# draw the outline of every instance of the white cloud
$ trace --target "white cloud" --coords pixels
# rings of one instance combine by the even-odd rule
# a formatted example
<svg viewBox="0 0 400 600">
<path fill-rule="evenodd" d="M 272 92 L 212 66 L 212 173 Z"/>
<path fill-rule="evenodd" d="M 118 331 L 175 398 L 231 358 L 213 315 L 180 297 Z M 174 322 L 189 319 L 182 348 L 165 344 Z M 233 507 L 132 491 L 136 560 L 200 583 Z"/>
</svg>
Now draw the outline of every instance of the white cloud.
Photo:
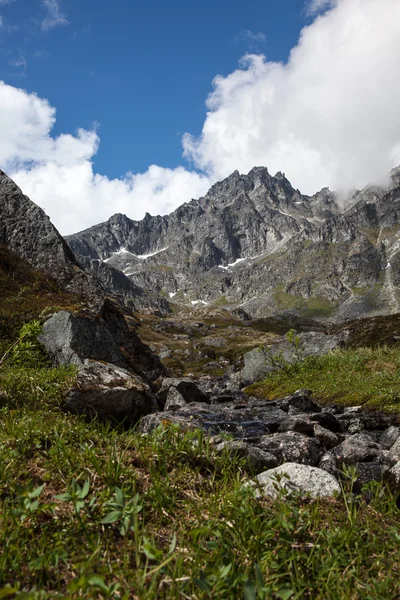
<svg viewBox="0 0 400 600">
<path fill-rule="evenodd" d="M 309 0 L 306 5 L 307 14 L 312 15 L 322 12 L 336 5 L 337 0 Z"/>
<path fill-rule="evenodd" d="M 120 179 L 111 179 L 94 173 L 92 162 L 99 144 L 97 131 L 80 130 L 74 134 L 52 135 L 56 110 L 45 100 L 19 89 L 0 83 L 0 166 L 10 174 L 30 197 L 44 208 L 63 233 L 70 233 L 106 219 L 115 212 L 122 212 L 138 220 L 147 211 L 153 214 L 165 214 L 183 202 L 204 194 L 211 183 L 228 175 L 236 169 L 246 172 L 256 165 L 266 165 L 271 172 L 283 170 L 295 186 L 310 194 L 327 185 L 339 189 L 364 186 L 371 181 L 381 181 L 393 165 L 400 164 L 400 83 L 397 73 L 400 56 L 400 37 L 398 31 L 400 4 L 399 0 L 337 0 L 337 6 L 321 15 L 303 31 L 286 64 L 268 62 L 265 57 L 253 54 L 245 57 L 237 70 L 225 77 L 215 77 L 213 91 L 207 102 L 208 110 L 201 135 L 197 138 L 186 135 L 183 142 L 186 155 L 202 173 L 182 168 L 168 169 L 153 165 L 144 173 L 127 175 Z"/>
<path fill-rule="evenodd" d="M 310 194 L 326 184 L 336 188 L 365 185 L 370 181 L 381 179 L 393 165 L 394 149 L 400 142 L 400 80 L 396 75 L 400 58 L 400 37 L 397 32 L 400 19 L 400 2 L 396 0 L 337 0 L 337 6 L 317 19 L 303 30 L 298 45 L 292 50 L 288 64 L 266 62 L 265 57 L 253 55 L 246 56 L 240 68 L 226 77 L 219 76 L 214 79 L 214 90 L 206 102 L 209 110 L 199 139 L 186 134 L 184 141 L 185 152 L 198 168 L 205 169 L 213 179 L 220 179 L 236 168 L 244 172 L 256 165 L 267 165 L 272 172 L 282 170 L 301 189 Z"/>
<path fill-rule="evenodd" d="M 182 167 L 168 169 L 153 165 L 144 173 L 136 174 L 129 173 L 123 179 L 111 179 L 94 173 L 91 160 L 98 150 L 99 138 L 96 131 L 79 130 L 75 135 L 64 134 L 55 138 L 50 135 L 55 121 L 55 109 L 46 101 L 35 95 L 0 82 L 0 165 L 32 199 L 45 209 L 62 233 L 71 233 L 107 219 L 115 212 L 123 212 L 134 218 L 142 218 L 147 210 L 155 214 L 169 212 L 193 196 L 198 197 L 206 192 L 210 184 L 208 177 L 187 171 Z"/>
<path fill-rule="evenodd" d="M 251 42 L 265 42 L 267 38 L 265 34 L 261 32 L 254 32 L 250 30 L 243 30 L 238 34 L 237 39 L 242 39 L 247 40 Z"/>
<path fill-rule="evenodd" d="M 61 25 L 68 25 L 69 23 L 64 14 L 61 10 L 60 5 L 62 0 L 42 0 L 42 4 L 47 13 L 41 24 L 42 30 L 47 31 Z"/>
<path fill-rule="evenodd" d="M 0 14 L 0 30 L 3 26 L 3 18 Z"/>
</svg>

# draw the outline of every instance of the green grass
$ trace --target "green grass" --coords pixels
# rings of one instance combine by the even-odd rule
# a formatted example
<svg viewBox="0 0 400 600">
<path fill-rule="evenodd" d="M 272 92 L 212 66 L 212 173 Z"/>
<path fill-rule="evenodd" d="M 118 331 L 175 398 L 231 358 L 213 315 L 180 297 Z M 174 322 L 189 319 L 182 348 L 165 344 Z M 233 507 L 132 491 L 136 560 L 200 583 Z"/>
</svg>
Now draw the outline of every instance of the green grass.
<svg viewBox="0 0 400 600">
<path fill-rule="evenodd" d="M 336 304 L 331 302 L 322 296 L 315 295 L 307 299 L 297 295 L 286 293 L 283 285 L 278 285 L 274 292 L 274 300 L 279 308 L 288 310 L 295 309 L 304 317 L 328 317 L 332 315 L 336 307 Z"/>
<path fill-rule="evenodd" d="M 1 292 L 0 313 L 0 345 L 5 342 L 14 339 L 22 324 L 40 316 L 43 311 L 50 311 L 52 307 L 63 307 L 71 309 L 77 309 L 82 299 L 76 295 L 61 290 L 56 282 L 43 274 L 34 270 L 24 261 L 16 256 L 8 249 L 0 244 L 0 288 Z"/>
<path fill-rule="evenodd" d="M 75 376 L 73 368 L 51 369 L 43 359 L 34 370 L 8 361 L 0 370 L 0 596 L 39 600 L 68 599 L 228 599 L 235 598 L 256 599 L 388 599 L 400 596 L 400 514 L 393 499 L 386 490 L 374 489 L 370 503 L 355 499 L 344 490 L 343 497 L 321 501 L 282 497 L 275 501 L 255 499 L 252 490 L 243 485 L 251 476 L 244 462 L 234 457 L 214 454 L 208 437 L 200 431 L 185 433 L 167 424 L 149 436 L 93 422 L 60 411 L 66 390 Z"/>
<path fill-rule="evenodd" d="M 285 396 L 300 388 L 308 388 L 312 390 L 317 400 L 322 403 L 336 403 L 346 405 L 355 405 L 366 404 L 368 407 L 400 412 L 400 349 L 397 345 L 392 347 L 364 348 L 334 351 L 326 355 L 309 357 L 303 361 L 284 370 L 275 371 L 263 381 L 254 384 L 246 389 L 247 393 L 261 397 L 273 398 Z"/>
</svg>

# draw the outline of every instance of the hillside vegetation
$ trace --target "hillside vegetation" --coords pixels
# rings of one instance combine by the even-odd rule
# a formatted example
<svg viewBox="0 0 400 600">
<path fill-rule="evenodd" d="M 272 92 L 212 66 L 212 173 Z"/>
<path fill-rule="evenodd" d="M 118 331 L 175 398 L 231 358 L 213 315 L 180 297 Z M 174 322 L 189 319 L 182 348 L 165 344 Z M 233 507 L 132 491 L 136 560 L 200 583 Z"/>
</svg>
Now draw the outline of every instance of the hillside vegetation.
<svg viewBox="0 0 400 600">
<path fill-rule="evenodd" d="M 273 399 L 285 396 L 302 387 L 311 389 L 316 399 L 320 404 L 365 405 L 365 408 L 382 409 L 388 411 L 400 412 L 400 347 L 396 345 L 391 347 L 361 348 L 344 350 L 337 350 L 323 356 L 311 356 L 295 365 L 290 365 L 269 375 L 266 379 L 249 386 L 245 391 L 249 394 L 261 398 Z"/>
<path fill-rule="evenodd" d="M 238 458 L 214 455 L 210 441 L 200 430 L 185 434 L 173 427 L 160 428 L 148 436 L 81 419 L 61 412 L 64 391 L 75 376 L 73 368 L 51 369 L 37 345 L 23 353 L 13 352 L 0 370 L 0 596 L 30 599 L 175 599 L 293 599 L 297 598 L 381 600 L 400 596 L 400 520 L 395 498 L 378 485 L 370 486 L 368 501 L 351 496 L 352 476 L 349 472 L 340 498 L 316 501 L 281 496 L 277 502 L 255 499 L 252 489 L 243 485 L 252 476 Z M 342 385 L 343 371 L 336 368 L 345 358 L 334 354 L 331 360 L 331 384 Z M 371 352 L 367 360 L 394 361 L 383 348 L 375 358 Z M 298 375 L 303 385 L 308 385 L 306 364 Z"/>
</svg>

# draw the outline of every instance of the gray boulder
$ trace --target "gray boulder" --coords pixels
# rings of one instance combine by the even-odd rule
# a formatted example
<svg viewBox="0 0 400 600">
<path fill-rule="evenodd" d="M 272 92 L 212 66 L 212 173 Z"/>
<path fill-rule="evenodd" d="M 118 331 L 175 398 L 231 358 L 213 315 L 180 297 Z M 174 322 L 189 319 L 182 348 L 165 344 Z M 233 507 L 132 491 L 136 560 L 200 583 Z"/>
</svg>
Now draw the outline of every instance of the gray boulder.
<svg viewBox="0 0 400 600">
<path fill-rule="evenodd" d="M 400 462 L 397 462 L 391 469 L 387 470 L 384 474 L 384 480 L 393 493 L 400 493 Z"/>
<path fill-rule="evenodd" d="M 300 433 L 290 431 L 283 433 L 278 433 L 264 436 L 258 445 L 263 451 L 270 452 L 276 456 L 280 463 L 287 462 L 295 462 L 301 464 L 306 464 L 314 466 L 319 463 L 322 453 L 318 441 L 308 437 Z"/>
<path fill-rule="evenodd" d="M 258 486 L 256 493 L 256 497 L 266 496 L 276 499 L 279 495 L 281 489 L 285 495 L 291 495 L 295 493 L 309 495 L 313 498 L 330 497 L 340 493 L 341 489 L 339 483 L 332 475 L 321 469 L 311 466 L 289 462 L 260 474 L 256 478 L 256 483 Z"/>
<path fill-rule="evenodd" d="M 157 411 L 158 405 L 148 385 L 139 377 L 115 365 L 86 360 L 78 375 L 77 379 L 67 394 L 64 404 L 65 410 L 82 414 L 91 419 L 96 418 L 102 421 L 112 420 L 129 426 L 135 424 L 142 416 Z"/>
<path fill-rule="evenodd" d="M 310 420 L 303 416 L 291 416 L 286 419 L 280 425 L 278 429 L 279 433 L 283 432 L 292 431 L 304 434 L 313 438 L 314 434 L 314 424 Z"/>
<path fill-rule="evenodd" d="M 266 363 L 263 353 L 257 348 L 244 354 L 243 358 L 244 362 L 244 367 L 241 373 L 242 381 L 245 386 L 256 382 L 262 380 L 270 373 L 274 370 L 272 366 Z"/>
<path fill-rule="evenodd" d="M 70 364 L 83 365 L 86 359 L 101 360 L 123 368 L 129 367 L 127 362 L 114 340 L 110 332 L 102 321 L 79 316 L 66 311 L 61 311 L 56 313 L 44 323 L 42 332 L 39 338 L 40 343 L 44 346 L 55 364 Z"/>
<path fill-rule="evenodd" d="M 400 437 L 400 427 L 396 426 L 391 426 L 385 431 L 381 434 L 379 441 L 380 445 L 386 450 L 391 449 Z"/>
<path fill-rule="evenodd" d="M 227 452 L 228 454 L 235 455 L 245 460 L 250 470 L 258 473 L 266 469 L 270 469 L 276 467 L 278 464 L 278 460 L 274 455 L 259 448 L 240 441 L 226 441 L 216 445 L 216 452 L 219 453 Z"/>
<path fill-rule="evenodd" d="M 45 322 L 39 340 L 44 347 L 55 364 L 71 364 L 82 365 L 86 359 L 102 361 L 130 370 L 148 381 L 153 381 L 161 375 L 165 375 L 167 371 L 158 358 L 140 339 L 136 332 L 129 328 L 124 318 L 113 304 L 107 300 L 103 304 L 100 314 L 97 318 L 83 316 L 65 311 L 60 311 L 56 313 Z"/>
<path fill-rule="evenodd" d="M 360 433 L 352 435 L 344 440 L 341 444 L 332 450 L 338 465 L 352 465 L 363 462 L 377 461 L 382 452 L 381 446 L 373 441 L 369 435 Z"/>
<path fill-rule="evenodd" d="M 340 444 L 341 438 L 333 432 L 326 429 L 317 423 L 314 423 L 314 437 L 320 442 L 321 446 L 327 449 L 327 450 L 331 449 Z"/>
<path fill-rule="evenodd" d="M 279 405 L 281 409 L 288 412 L 290 408 L 295 410 L 299 412 L 311 412 L 316 413 L 321 412 L 321 408 L 312 398 L 312 391 L 305 389 L 300 389 L 295 391 L 291 396 L 278 401 L 278 405 Z"/>
<path fill-rule="evenodd" d="M 390 448 L 390 452 L 400 460 L 400 436 L 396 441 Z"/>
<path fill-rule="evenodd" d="M 182 396 L 186 403 L 193 403 L 197 402 L 202 403 L 210 403 L 210 399 L 208 394 L 202 390 L 200 388 L 194 381 L 188 378 L 181 379 L 179 378 L 173 378 L 165 377 L 157 396 L 161 405 L 164 406 L 167 400 L 168 395 L 171 388 L 175 388 Z"/>
</svg>

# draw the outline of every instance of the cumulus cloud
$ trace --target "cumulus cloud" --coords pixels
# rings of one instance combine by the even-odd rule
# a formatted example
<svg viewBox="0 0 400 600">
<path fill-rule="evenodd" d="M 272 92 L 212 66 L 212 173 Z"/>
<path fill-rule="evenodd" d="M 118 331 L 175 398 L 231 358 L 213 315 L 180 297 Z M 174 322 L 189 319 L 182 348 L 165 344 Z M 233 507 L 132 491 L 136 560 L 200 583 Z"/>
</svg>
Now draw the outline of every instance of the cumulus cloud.
<svg viewBox="0 0 400 600">
<path fill-rule="evenodd" d="M 69 23 L 65 15 L 62 11 L 60 5 L 62 0 L 42 0 L 42 4 L 46 12 L 46 15 L 41 24 L 42 30 L 47 31 L 61 25 L 68 25 Z"/>
<path fill-rule="evenodd" d="M 99 143 L 97 131 L 80 130 L 74 134 L 52 135 L 56 110 L 43 98 L 0 83 L 0 166 L 9 172 L 30 197 L 44 208 L 63 233 L 71 233 L 105 219 L 115 212 L 123 212 L 136 219 L 143 217 L 145 211 L 155 214 L 167 213 L 183 202 L 204 194 L 211 183 L 228 175 L 236 169 L 244 173 L 256 165 L 266 165 L 271 172 L 284 171 L 295 187 L 312 194 L 325 185 L 342 190 L 382 181 L 390 169 L 400 163 L 400 82 L 396 75 L 400 58 L 400 37 L 398 31 L 400 4 L 399 0 L 336 0 L 332 9 L 319 14 L 302 33 L 286 64 L 270 62 L 263 56 L 252 53 L 244 57 L 238 69 L 227 76 L 216 76 L 207 104 L 207 113 L 201 135 L 197 137 L 186 134 L 183 139 L 184 154 L 194 168 L 166 169 L 152 164 L 145 173 L 127 175 L 119 179 L 111 179 L 95 173 L 92 165 Z M 319 10 L 328 4 L 319 0 Z"/>
<path fill-rule="evenodd" d="M 0 164 L 5 171 L 10 174 L 20 187 L 50 215 L 54 223 L 63 234 L 71 233 L 107 219 L 115 212 L 122 212 L 140 220 L 148 210 L 155 214 L 169 212 L 193 196 L 198 197 L 206 192 L 210 184 L 208 177 L 179 167 L 168 169 L 153 165 L 144 173 L 137 174 L 129 173 L 122 179 L 111 179 L 93 172 L 92 159 L 98 150 L 99 138 L 96 131 L 78 130 L 75 135 L 65 134 L 53 138 L 51 132 L 55 122 L 55 109 L 44 99 L 0 82 Z"/>
<path fill-rule="evenodd" d="M 360 187 L 371 181 L 380 181 L 397 159 L 400 136 L 400 81 L 395 75 L 400 57 L 400 37 L 397 32 L 400 19 L 400 4 L 398 0 L 337 0 L 335 8 L 323 14 L 302 31 L 298 44 L 292 51 L 286 64 L 268 62 L 263 56 L 249 55 L 244 58 L 240 68 L 226 77 L 219 76 L 214 79 L 214 89 L 207 101 L 208 112 L 200 137 L 196 138 L 186 134 L 184 138 L 185 155 L 199 168 L 206 170 L 212 178 L 223 178 L 236 168 L 246 171 L 256 165 L 267 165 L 271 171 L 284 170 L 295 185 L 311 194 L 324 184 L 336 188 Z"/>
</svg>

